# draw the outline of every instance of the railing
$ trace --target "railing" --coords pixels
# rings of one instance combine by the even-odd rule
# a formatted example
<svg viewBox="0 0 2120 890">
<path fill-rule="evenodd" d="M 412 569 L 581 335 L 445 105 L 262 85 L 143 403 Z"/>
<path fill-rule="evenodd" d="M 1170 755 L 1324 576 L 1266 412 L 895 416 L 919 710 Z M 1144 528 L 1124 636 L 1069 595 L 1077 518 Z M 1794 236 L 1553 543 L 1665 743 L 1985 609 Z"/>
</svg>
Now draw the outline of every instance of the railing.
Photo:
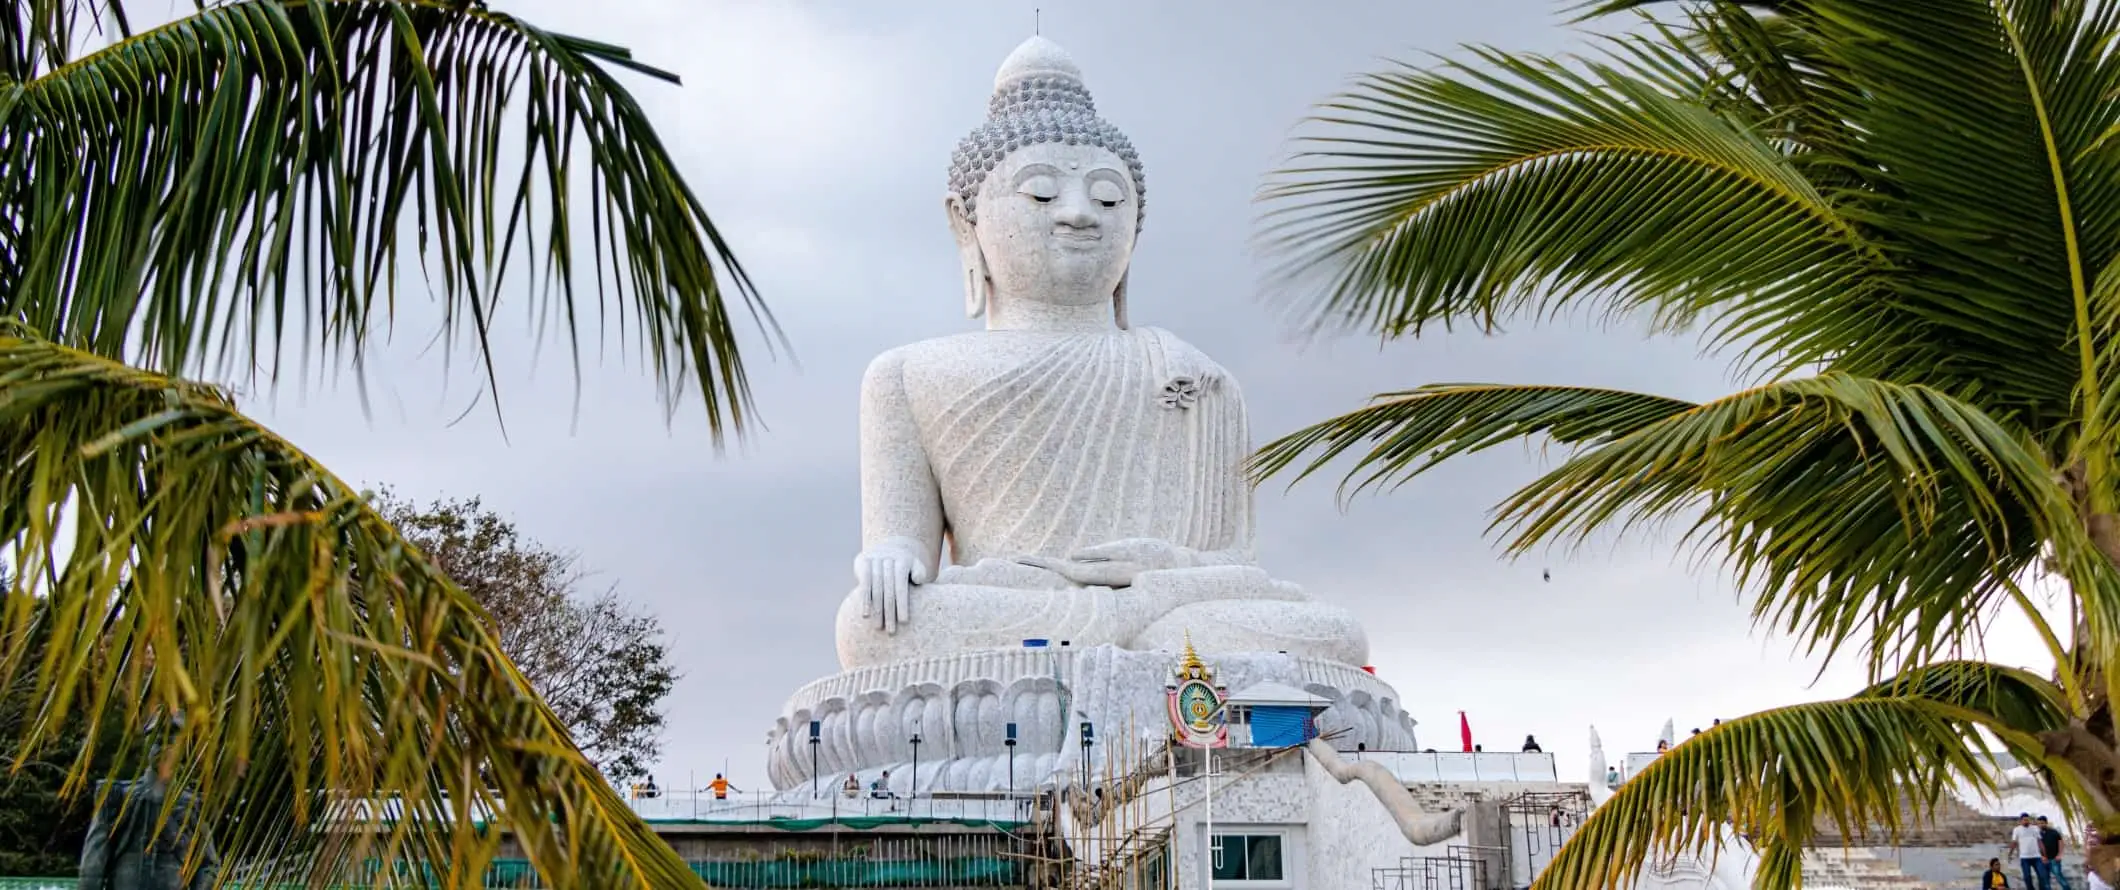
<svg viewBox="0 0 2120 890">
<path fill-rule="evenodd" d="M 825 823 L 859 820 L 952 821 L 1015 824 L 1028 823 L 1041 796 L 1031 793 L 971 793 L 923 792 L 912 796 L 864 789 L 850 796 L 843 791 L 819 791 L 813 798 L 806 788 L 774 793 L 732 792 L 721 798 L 710 792 L 665 792 L 654 797 L 634 796 L 628 802 L 635 813 L 648 822 L 733 823 L 786 823 L 791 829 L 810 821 Z"/>
<path fill-rule="evenodd" d="M 1550 863 L 1560 848 L 1587 818 L 1592 807 L 1588 793 L 1577 791 L 1562 792 L 1528 792 L 1508 797 L 1501 802 L 1503 846 L 1509 851 L 1506 857 L 1509 882 L 1512 887 L 1528 887 Z"/>
<path fill-rule="evenodd" d="M 1403 857 L 1396 868 L 1377 868 L 1372 870 L 1372 890 L 1499 890 L 1488 860 L 1483 854 L 1495 848 L 1449 846 L 1446 856 Z"/>
<path fill-rule="evenodd" d="M 1389 752 L 1368 751 L 1345 755 L 1350 759 L 1381 763 L 1403 783 L 1500 782 L 1557 782 L 1557 773 L 1553 755 L 1540 752 L 1461 753 L 1457 752 Z"/>
</svg>

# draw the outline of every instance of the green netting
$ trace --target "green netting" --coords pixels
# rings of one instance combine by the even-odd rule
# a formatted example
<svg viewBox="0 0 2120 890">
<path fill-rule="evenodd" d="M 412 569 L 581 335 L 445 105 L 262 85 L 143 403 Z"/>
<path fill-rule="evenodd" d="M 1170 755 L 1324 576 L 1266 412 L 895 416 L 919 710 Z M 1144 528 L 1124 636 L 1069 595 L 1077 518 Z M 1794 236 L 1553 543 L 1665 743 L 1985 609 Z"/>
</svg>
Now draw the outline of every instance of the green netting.
<svg viewBox="0 0 2120 890">
<path fill-rule="evenodd" d="M 1020 863 L 996 857 L 961 857 L 948 859 L 887 861 L 790 857 L 756 861 L 702 861 L 689 864 L 710 886 L 727 888 L 950 887 L 1005 886 L 1022 884 Z M 495 890 L 543 887 L 526 860 L 499 860 L 488 871 L 484 885 Z M 76 890 L 79 881 L 72 878 L 0 877 L 0 890 Z M 252 890 L 303 890 L 297 884 Z M 348 883 L 340 890 L 354 890 L 372 883 Z M 441 884 L 430 877 L 425 883 L 432 888 Z M 410 869 L 403 869 L 399 877 L 410 877 Z"/>
<path fill-rule="evenodd" d="M 839 860 L 732 862 L 692 862 L 692 869 L 711 886 L 737 888 L 921 887 L 1005 886 L 1021 883 L 1017 862 L 991 857 L 969 857 L 944 860 L 886 861 Z"/>
</svg>

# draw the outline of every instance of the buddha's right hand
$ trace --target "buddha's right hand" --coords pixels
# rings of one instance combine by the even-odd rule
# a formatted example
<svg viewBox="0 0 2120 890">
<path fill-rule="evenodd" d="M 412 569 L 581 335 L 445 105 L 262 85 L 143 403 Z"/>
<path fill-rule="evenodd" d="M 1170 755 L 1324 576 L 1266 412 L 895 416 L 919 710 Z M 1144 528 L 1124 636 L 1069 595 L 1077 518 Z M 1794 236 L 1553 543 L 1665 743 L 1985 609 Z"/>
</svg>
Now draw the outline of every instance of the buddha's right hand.
<svg viewBox="0 0 2120 890">
<path fill-rule="evenodd" d="M 931 569 L 919 555 L 920 545 L 911 539 L 889 538 L 862 552 L 854 560 L 857 587 L 856 594 L 862 597 L 864 618 L 874 619 L 885 632 L 892 634 L 910 618 L 911 587 L 931 580 Z"/>
</svg>

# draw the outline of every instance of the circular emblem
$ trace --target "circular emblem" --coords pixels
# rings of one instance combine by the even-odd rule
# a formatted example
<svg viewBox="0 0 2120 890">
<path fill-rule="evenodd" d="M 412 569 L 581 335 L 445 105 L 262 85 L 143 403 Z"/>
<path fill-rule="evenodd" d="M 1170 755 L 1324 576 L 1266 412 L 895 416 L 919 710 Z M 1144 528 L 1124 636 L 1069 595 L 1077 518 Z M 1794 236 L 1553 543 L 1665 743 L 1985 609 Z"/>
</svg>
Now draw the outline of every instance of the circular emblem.
<svg viewBox="0 0 2120 890">
<path fill-rule="evenodd" d="M 1213 689 L 1203 682 L 1191 681 L 1184 684 L 1178 693 L 1180 709 L 1191 729 L 1200 733 L 1210 733 L 1214 727 L 1212 719 L 1218 703 Z"/>
</svg>

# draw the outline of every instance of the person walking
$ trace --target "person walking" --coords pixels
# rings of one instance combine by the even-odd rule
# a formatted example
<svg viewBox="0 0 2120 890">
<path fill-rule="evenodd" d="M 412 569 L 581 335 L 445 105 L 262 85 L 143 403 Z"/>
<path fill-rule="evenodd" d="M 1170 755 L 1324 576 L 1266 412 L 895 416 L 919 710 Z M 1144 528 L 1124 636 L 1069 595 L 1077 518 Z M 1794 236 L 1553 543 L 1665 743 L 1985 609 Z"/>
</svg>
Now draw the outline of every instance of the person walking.
<svg viewBox="0 0 2120 890">
<path fill-rule="evenodd" d="M 2042 889 L 2048 885 L 2046 879 L 2049 875 L 2053 883 L 2058 885 L 2061 890 L 2071 890 L 2062 862 L 2062 848 L 2064 839 L 2062 833 L 2051 825 L 2047 817 L 2042 815 L 2036 821 L 2040 836 L 2040 851 L 2043 864 Z"/>
<path fill-rule="evenodd" d="M 2046 876 L 2041 849 L 2041 835 L 2030 814 L 2022 813 L 2018 825 L 2012 830 L 2010 839 L 2018 858 L 2024 890 L 2032 890 L 2035 886 L 2045 890 L 2051 890 L 2050 881 Z"/>
<path fill-rule="evenodd" d="M 1986 872 L 1982 875 L 1979 886 L 1980 890 L 2009 890 L 2009 886 L 1999 858 L 1991 858 Z"/>
</svg>

